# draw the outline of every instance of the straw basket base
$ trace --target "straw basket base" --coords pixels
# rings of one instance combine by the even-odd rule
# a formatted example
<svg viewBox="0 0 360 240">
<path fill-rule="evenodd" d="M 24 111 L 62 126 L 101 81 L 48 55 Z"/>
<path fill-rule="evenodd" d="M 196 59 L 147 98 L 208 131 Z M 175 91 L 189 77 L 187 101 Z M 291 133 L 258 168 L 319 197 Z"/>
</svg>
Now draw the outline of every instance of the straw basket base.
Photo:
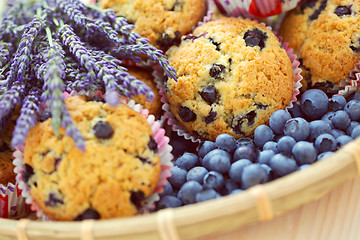
<svg viewBox="0 0 360 240">
<path fill-rule="evenodd" d="M 207 236 L 195 239 L 198 240 L 221 240 L 225 239 L 248 240 L 261 240 L 265 239 L 270 240 L 352 240 L 360 240 L 360 230 L 359 226 L 360 220 L 360 206 L 359 202 L 360 196 L 360 176 L 339 186 L 318 200 L 311 202 L 293 210 L 270 221 L 257 223 L 242 227 L 234 231 L 223 234 Z"/>
</svg>

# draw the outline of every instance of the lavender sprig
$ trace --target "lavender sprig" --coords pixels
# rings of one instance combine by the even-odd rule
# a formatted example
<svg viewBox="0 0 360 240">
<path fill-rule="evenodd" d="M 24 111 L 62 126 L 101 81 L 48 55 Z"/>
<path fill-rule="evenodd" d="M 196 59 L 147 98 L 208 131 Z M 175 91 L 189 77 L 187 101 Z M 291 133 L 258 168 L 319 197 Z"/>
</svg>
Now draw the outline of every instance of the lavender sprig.
<svg viewBox="0 0 360 240">
<path fill-rule="evenodd" d="M 25 85 L 24 85 L 19 82 L 15 82 L 11 87 L 11 88 L 5 91 L 4 92 L 0 101 L 0 125 L 4 124 L 5 120 L 4 120 L 11 112 L 15 107 L 17 105 L 21 103 L 23 99 L 23 97 L 25 93 Z"/>
<path fill-rule="evenodd" d="M 36 87 L 33 87 L 29 92 L 27 96 L 24 99 L 20 113 L 20 115 L 17 120 L 16 123 L 13 134 L 14 138 L 13 136 L 11 143 L 14 148 L 21 146 L 25 144 L 25 140 L 27 136 L 30 129 L 31 128 L 36 124 L 37 120 L 37 116 L 39 112 L 39 107 L 38 107 L 40 100 L 40 89 Z"/>
<path fill-rule="evenodd" d="M 45 19 L 47 14 L 40 16 L 35 16 L 33 20 L 28 25 L 28 29 L 23 35 L 19 45 L 18 49 L 15 54 L 10 67 L 10 76 L 8 80 L 8 86 L 10 86 L 12 82 L 16 79 L 21 82 L 23 81 L 24 77 L 24 72 L 29 66 L 31 50 L 36 37 L 39 33 L 45 26 Z"/>
<path fill-rule="evenodd" d="M 44 84 L 43 89 L 44 91 L 41 97 L 43 101 L 48 103 L 52 117 L 51 122 L 52 127 L 56 136 L 59 136 L 60 132 L 59 131 L 60 126 L 66 127 L 68 135 L 73 138 L 75 142 L 78 147 L 84 150 L 85 146 L 85 141 L 77 128 L 73 125 L 73 121 L 69 121 L 70 115 L 66 107 L 63 95 L 64 87 L 64 83 L 60 77 L 63 73 L 65 69 L 64 54 L 61 45 L 55 41 L 52 44 L 50 39 L 50 45 L 47 51 L 44 55 L 48 59 L 45 59 L 45 68 L 46 70 L 43 76 Z M 69 125 L 70 124 L 74 126 Z"/>
<path fill-rule="evenodd" d="M 68 25 L 64 25 L 59 28 L 60 39 L 62 40 L 62 44 L 69 47 L 69 50 L 78 61 L 79 61 L 80 65 L 84 67 L 88 72 L 88 77 L 91 83 L 93 83 L 94 82 L 96 78 L 96 74 L 99 70 L 97 65 L 93 58 L 91 57 L 91 53 L 88 51 L 90 50 L 83 46 L 85 45 L 80 39 L 74 32 L 72 28 Z"/>
</svg>

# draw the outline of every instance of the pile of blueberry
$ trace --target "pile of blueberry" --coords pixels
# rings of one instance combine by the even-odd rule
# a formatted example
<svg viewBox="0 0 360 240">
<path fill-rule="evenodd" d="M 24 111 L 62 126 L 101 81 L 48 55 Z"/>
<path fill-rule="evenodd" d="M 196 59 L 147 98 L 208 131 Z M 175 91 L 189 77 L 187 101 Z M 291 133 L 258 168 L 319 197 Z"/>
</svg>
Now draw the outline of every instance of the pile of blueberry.
<svg viewBox="0 0 360 240">
<path fill-rule="evenodd" d="M 158 209 L 181 206 L 199 202 L 242 191 L 255 185 L 265 183 L 293 172 L 308 167 L 313 163 L 324 158 L 354 139 L 360 136 L 360 94 L 357 93 L 349 99 L 345 99 L 342 95 L 335 95 L 330 99 L 322 90 L 312 89 L 302 93 L 300 101 L 295 102 L 293 107 L 289 111 L 279 110 L 272 114 L 269 121 L 269 125 L 260 125 L 255 130 L 253 139 L 247 138 L 234 139 L 231 135 L 222 134 L 217 137 L 215 142 L 207 141 L 201 143 L 197 149 L 197 154 L 186 152 L 178 157 L 171 170 L 172 176 L 168 179 L 169 183 L 165 187 L 157 206 Z"/>
</svg>

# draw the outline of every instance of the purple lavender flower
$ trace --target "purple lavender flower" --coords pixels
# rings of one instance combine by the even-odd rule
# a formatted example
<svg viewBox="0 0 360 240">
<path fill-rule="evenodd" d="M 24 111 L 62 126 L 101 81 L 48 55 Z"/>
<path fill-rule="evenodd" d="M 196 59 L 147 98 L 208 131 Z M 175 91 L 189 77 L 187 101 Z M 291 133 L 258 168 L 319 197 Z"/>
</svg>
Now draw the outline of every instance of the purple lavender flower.
<svg viewBox="0 0 360 240">
<path fill-rule="evenodd" d="M 44 20 L 46 16 L 42 15 L 41 18 L 35 16 L 32 22 L 28 23 L 28 28 L 23 35 L 18 47 L 18 49 L 15 54 L 12 61 L 10 69 L 10 73 L 8 81 L 8 86 L 10 86 L 12 82 L 16 80 L 22 82 L 24 79 L 24 74 L 29 65 L 30 59 L 31 50 L 36 37 L 40 31 L 44 28 L 46 24 Z"/>
<path fill-rule="evenodd" d="M 16 105 L 20 104 L 23 99 L 25 92 L 25 86 L 19 82 L 15 82 L 11 87 L 11 88 L 3 92 L 5 93 L 1 95 L 0 102 L 0 126 L 4 124 L 6 122 L 6 118 L 11 112 L 15 107 Z"/>
<path fill-rule="evenodd" d="M 46 57 L 44 66 L 46 71 L 42 77 L 44 81 L 43 91 L 41 97 L 44 101 L 48 103 L 52 117 L 51 124 L 52 127 L 56 136 L 60 135 L 59 129 L 61 126 L 65 128 L 69 136 L 73 138 L 76 144 L 79 148 L 84 149 L 85 145 L 85 141 L 78 129 L 74 125 L 69 114 L 68 110 L 66 108 L 64 99 L 63 94 L 64 88 L 64 84 L 60 76 L 62 75 L 65 69 L 64 54 L 61 45 L 55 41 L 54 41 L 52 46 L 48 48 L 44 55 Z"/>
<path fill-rule="evenodd" d="M 68 25 L 63 25 L 63 26 L 59 28 L 60 39 L 62 40 L 62 44 L 65 46 L 69 47 L 69 50 L 80 64 L 82 66 L 88 71 L 88 77 L 91 82 L 91 83 L 95 81 L 96 76 L 96 72 L 100 71 L 99 70 L 97 65 L 93 58 L 92 58 L 90 50 L 83 46 L 85 45 L 80 39 L 74 32 L 72 28 Z"/>
<path fill-rule="evenodd" d="M 16 125 L 14 129 L 13 136 L 11 143 L 14 148 L 25 144 L 25 140 L 31 127 L 33 127 L 36 123 L 37 119 L 37 115 L 39 112 L 39 107 L 38 107 L 40 100 L 40 89 L 36 87 L 35 87 L 30 90 L 28 94 L 24 99 L 21 110 L 20 115 L 17 120 Z"/>
</svg>

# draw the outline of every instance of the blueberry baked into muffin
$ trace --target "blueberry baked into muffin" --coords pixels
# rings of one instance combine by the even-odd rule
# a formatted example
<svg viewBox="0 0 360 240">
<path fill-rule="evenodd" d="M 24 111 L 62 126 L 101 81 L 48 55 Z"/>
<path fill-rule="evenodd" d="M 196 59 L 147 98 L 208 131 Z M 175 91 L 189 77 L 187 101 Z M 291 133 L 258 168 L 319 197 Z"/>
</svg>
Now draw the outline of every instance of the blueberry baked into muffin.
<svg viewBox="0 0 360 240">
<path fill-rule="evenodd" d="M 112 107 L 101 101 L 93 101 L 81 96 L 66 98 L 66 105 L 75 124 L 85 138 L 86 147 L 84 152 L 76 147 L 74 141 L 65 134 L 65 130 L 61 128 L 59 137 L 54 136 L 50 123 L 52 118 L 45 119 L 49 114 L 43 113 L 41 120 L 30 131 L 25 144 L 24 157 L 25 170 L 23 174 L 23 179 L 30 187 L 30 193 L 35 201 L 47 216 L 56 220 L 80 220 L 89 218 L 102 219 L 135 215 L 142 206 L 144 200 L 152 194 L 159 179 L 160 171 L 160 160 L 158 153 L 157 144 L 153 138 L 150 125 L 143 116 L 124 104 Z"/>
<path fill-rule="evenodd" d="M 280 35 L 284 37 L 284 41 L 288 42 L 300 59 L 302 69 L 304 78 L 303 85 L 310 87 L 320 87 L 327 91 L 334 85 L 345 79 L 345 78 L 354 67 L 355 63 L 359 62 L 360 52 L 360 0 L 325 0 L 311 1 L 307 0 L 302 2 L 296 9 L 288 13 L 282 23 L 280 31 Z"/>
<path fill-rule="evenodd" d="M 166 54 L 170 63 L 178 73 L 178 82 L 171 79 L 165 79 L 164 86 L 171 111 L 183 126 L 192 133 L 203 139 L 215 140 L 216 136 L 222 133 L 228 133 L 237 138 L 251 135 L 257 126 L 268 122 L 270 115 L 277 110 L 283 109 L 290 103 L 293 91 L 293 72 L 291 62 L 285 50 L 281 45 L 277 37 L 266 27 L 254 21 L 234 18 L 221 18 L 196 28 L 193 33 L 183 37 L 180 46 L 170 48 Z"/>
<path fill-rule="evenodd" d="M 141 36 L 149 39 L 151 44 L 160 49 L 166 50 L 180 40 L 181 36 L 191 31 L 203 17 L 205 13 L 206 0 L 126 0 L 99 0 L 99 5 L 104 8 L 113 8 L 117 14 L 124 16 L 132 23 L 135 25 L 134 31 L 140 34 Z"/>
</svg>

